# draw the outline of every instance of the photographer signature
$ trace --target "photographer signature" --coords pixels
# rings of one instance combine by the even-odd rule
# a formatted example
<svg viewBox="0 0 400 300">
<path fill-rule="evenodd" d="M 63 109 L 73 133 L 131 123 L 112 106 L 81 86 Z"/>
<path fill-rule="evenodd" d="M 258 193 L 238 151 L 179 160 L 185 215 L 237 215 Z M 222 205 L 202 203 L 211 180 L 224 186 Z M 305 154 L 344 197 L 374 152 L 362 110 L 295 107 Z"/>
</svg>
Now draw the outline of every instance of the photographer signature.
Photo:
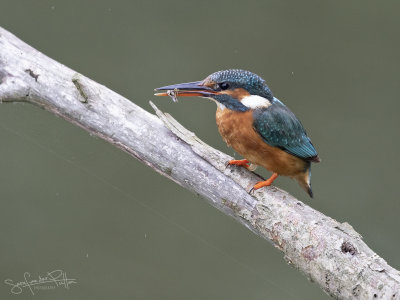
<svg viewBox="0 0 400 300">
<path fill-rule="evenodd" d="M 34 290 L 53 289 L 61 286 L 68 290 L 71 284 L 77 284 L 77 279 L 68 278 L 66 273 L 62 270 L 54 270 L 47 273 L 45 277 L 40 275 L 35 280 L 28 271 L 24 273 L 24 280 L 19 282 L 15 282 L 11 279 L 7 279 L 3 282 L 11 287 L 11 294 L 21 294 L 24 288 L 29 289 L 33 296 L 34 294 Z"/>
</svg>

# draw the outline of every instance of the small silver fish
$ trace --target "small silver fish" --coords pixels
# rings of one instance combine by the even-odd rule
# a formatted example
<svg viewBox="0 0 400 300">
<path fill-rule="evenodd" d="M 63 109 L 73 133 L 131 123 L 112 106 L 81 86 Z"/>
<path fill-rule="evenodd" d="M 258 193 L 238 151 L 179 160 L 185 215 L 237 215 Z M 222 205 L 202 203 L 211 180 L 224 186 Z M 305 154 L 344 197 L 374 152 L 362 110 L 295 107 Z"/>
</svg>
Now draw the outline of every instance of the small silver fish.
<svg viewBox="0 0 400 300">
<path fill-rule="evenodd" d="M 167 92 L 168 96 L 170 96 L 172 100 L 176 103 L 178 102 L 177 95 L 178 89 L 173 89 L 175 90 L 168 90 Z"/>
</svg>

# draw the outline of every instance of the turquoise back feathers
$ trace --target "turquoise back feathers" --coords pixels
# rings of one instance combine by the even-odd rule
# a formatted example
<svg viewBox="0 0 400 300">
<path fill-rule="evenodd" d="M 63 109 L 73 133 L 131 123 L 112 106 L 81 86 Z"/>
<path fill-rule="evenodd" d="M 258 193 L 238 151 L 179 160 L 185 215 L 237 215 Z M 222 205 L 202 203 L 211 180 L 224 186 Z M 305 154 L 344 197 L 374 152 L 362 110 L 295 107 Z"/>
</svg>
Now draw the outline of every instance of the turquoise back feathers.
<svg viewBox="0 0 400 300">
<path fill-rule="evenodd" d="M 305 130 L 301 123 L 291 111 L 282 103 L 277 98 L 269 108 L 254 110 L 253 115 L 254 120 L 253 127 L 261 136 L 266 143 L 272 146 L 277 147 L 291 154 L 307 161 L 319 161 L 318 155 Z"/>
</svg>

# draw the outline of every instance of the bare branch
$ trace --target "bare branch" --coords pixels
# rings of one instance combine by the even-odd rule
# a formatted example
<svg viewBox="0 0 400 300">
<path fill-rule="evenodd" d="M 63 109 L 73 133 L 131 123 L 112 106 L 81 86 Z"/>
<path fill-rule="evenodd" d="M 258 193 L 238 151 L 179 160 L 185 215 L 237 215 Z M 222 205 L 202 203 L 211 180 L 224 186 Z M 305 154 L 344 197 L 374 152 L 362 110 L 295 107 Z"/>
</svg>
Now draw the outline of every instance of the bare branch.
<svg viewBox="0 0 400 300">
<path fill-rule="evenodd" d="M 226 161 L 232 158 L 207 145 L 182 126 L 168 114 L 164 114 L 152 104 L 157 116 L 149 113 L 107 88 L 49 58 L 23 42 L 7 31 L 0 28 L 0 101 L 23 101 L 37 105 L 77 125 L 117 146 L 143 162 L 161 174 L 190 190 L 201 195 L 215 207 L 236 219 L 252 231 L 271 242 L 284 253 L 285 260 L 301 271 L 330 295 L 339 299 L 370 298 L 389 299 L 400 299 L 400 272 L 390 266 L 364 243 L 360 235 L 347 223 L 340 223 L 311 208 L 280 189 L 273 187 L 262 189 L 256 192 L 254 196 L 248 194 L 249 188 L 261 178 L 243 168 L 225 166 Z"/>
</svg>

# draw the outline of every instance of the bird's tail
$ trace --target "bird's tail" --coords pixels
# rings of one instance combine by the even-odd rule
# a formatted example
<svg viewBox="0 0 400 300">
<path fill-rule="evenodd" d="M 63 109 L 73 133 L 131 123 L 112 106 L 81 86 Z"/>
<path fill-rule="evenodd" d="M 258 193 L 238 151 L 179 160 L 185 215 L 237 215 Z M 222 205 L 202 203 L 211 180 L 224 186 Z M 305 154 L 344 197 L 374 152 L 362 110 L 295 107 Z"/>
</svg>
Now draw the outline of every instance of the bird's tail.
<svg viewBox="0 0 400 300">
<path fill-rule="evenodd" d="M 295 177 L 295 178 L 301 187 L 308 193 L 311 198 L 313 198 L 313 194 L 311 184 L 311 163 L 308 163 L 308 166 L 307 166 L 305 171 L 296 176 Z"/>
</svg>

